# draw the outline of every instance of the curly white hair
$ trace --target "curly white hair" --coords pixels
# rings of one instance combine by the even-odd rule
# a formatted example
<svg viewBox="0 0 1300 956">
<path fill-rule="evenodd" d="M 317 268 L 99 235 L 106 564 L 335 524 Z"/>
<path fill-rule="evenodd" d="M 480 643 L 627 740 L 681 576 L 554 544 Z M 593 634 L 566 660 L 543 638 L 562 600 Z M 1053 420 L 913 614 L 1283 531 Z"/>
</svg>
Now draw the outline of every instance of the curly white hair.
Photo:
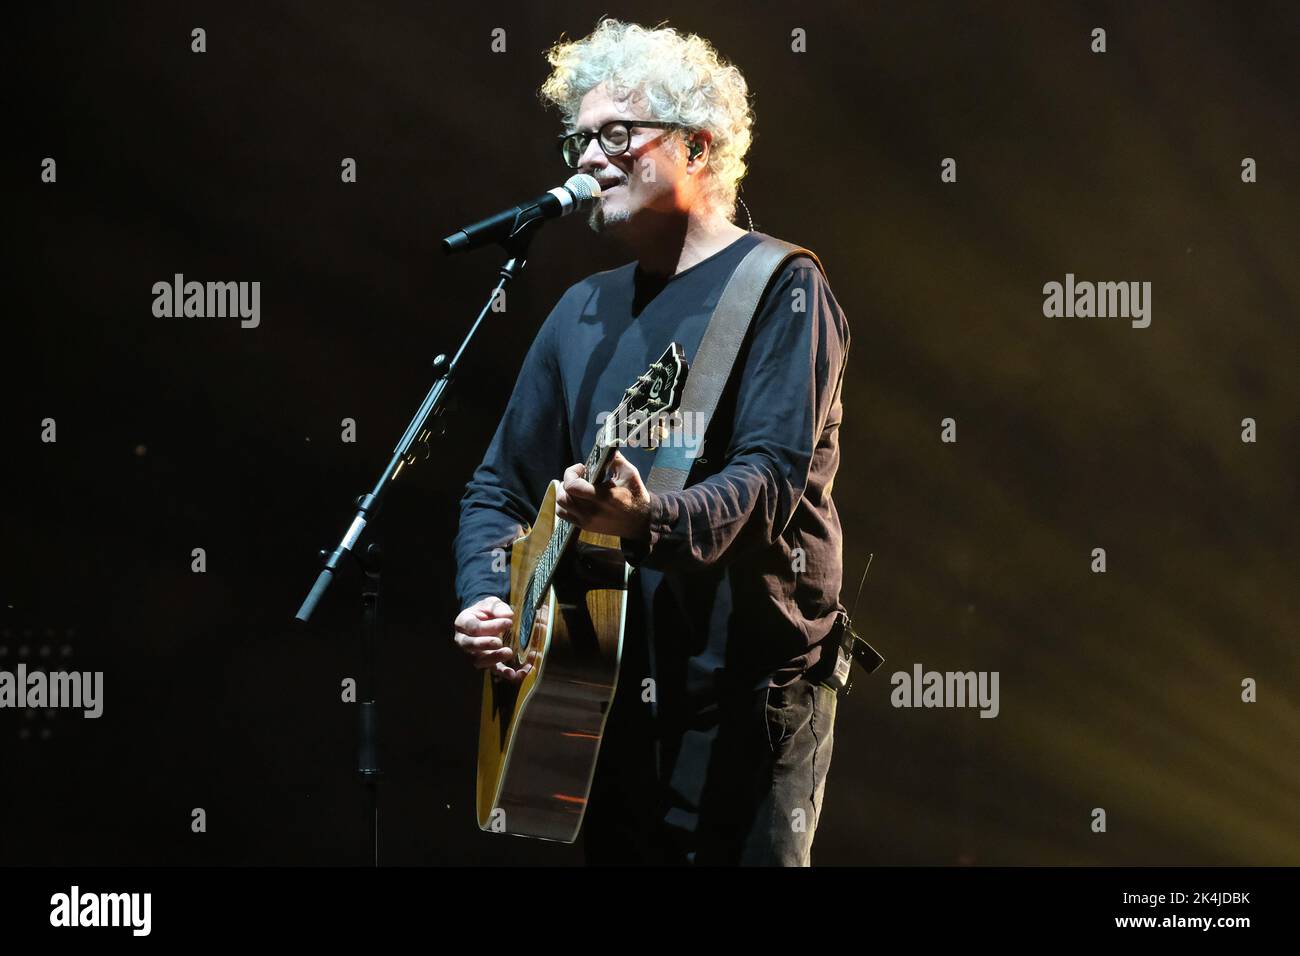
<svg viewBox="0 0 1300 956">
<path fill-rule="evenodd" d="M 754 119 L 746 81 L 738 68 L 724 60 L 709 42 L 696 34 L 684 34 L 663 24 L 651 29 L 605 17 L 588 37 L 573 41 L 560 40 L 545 54 L 553 70 L 539 91 L 544 100 L 556 105 L 569 129 L 575 128 L 583 96 L 604 82 L 615 98 L 638 94 L 644 96 L 653 115 L 642 118 L 682 124 L 686 128 L 707 130 L 712 137 L 703 194 L 707 204 L 729 220 L 734 219 L 737 189 L 747 169 L 745 158 L 751 144 Z"/>
</svg>

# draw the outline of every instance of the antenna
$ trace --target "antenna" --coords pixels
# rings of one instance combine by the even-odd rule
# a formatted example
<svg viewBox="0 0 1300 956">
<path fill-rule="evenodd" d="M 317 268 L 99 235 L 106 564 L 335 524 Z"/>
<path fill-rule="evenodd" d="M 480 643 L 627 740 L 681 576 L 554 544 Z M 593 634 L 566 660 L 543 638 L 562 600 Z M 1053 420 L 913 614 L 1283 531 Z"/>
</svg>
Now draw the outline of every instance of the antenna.
<svg viewBox="0 0 1300 956">
<path fill-rule="evenodd" d="M 850 615 L 850 620 L 856 619 L 856 612 L 859 606 L 862 592 L 865 582 L 874 554 L 869 552 L 867 564 L 864 570 L 852 611 Z"/>
</svg>

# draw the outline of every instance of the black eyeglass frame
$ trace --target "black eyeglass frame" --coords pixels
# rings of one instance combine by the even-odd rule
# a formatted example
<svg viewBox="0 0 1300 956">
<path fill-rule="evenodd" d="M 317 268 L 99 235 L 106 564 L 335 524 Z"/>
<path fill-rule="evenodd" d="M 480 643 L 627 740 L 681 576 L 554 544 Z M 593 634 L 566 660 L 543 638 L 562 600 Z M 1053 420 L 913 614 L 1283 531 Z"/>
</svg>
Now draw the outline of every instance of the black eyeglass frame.
<svg viewBox="0 0 1300 956">
<path fill-rule="evenodd" d="M 596 140 L 607 157 L 623 155 L 631 149 L 632 139 L 632 130 L 638 127 L 656 129 L 688 129 L 692 128 L 679 123 L 644 120 L 620 120 L 608 121 L 593 132 L 580 130 L 567 134 L 560 134 L 557 146 L 563 162 L 570 168 L 577 168 L 592 139 Z M 611 152 L 606 146 L 603 140 L 603 132 L 610 126 L 622 126 L 627 128 L 628 138 L 627 145 L 616 152 Z M 581 146 L 577 154 L 578 162 L 569 163 L 565 150 L 565 143 L 576 137 L 581 137 Z"/>
</svg>

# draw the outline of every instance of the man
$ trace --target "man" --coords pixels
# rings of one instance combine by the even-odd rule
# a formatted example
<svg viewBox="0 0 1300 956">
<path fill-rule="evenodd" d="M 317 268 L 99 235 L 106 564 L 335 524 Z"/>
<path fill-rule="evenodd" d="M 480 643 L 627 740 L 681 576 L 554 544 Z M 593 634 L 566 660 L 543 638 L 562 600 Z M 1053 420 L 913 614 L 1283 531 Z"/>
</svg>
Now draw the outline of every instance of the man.
<svg viewBox="0 0 1300 956">
<path fill-rule="evenodd" d="M 795 258 L 775 277 L 756 314 L 683 492 L 648 493 L 643 478 L 653 463 L 653 451 L 637 447 L 615 454 L 608 479 L 594 488 L 580 463 L 593 442 L 601 413 L 614 409 L 628 385 L 675 340 L 693 358 L 722 287 L 759 236 L 731 222 L 753 123 L 744 78 L 702 39 L 665 28 L 651 30 L 607 19 L 589 36 L 551 49 L 552 72 L 541 93 L 561 110 L 570 134 L 562 146 L 568 165 L 599 180 L 603 198 L 591 215 L 591 227 L 626 244 L 637 261 L 576 283 L 559 299 L 527 354 L 502 421 L 463 498 L 456 548 L 460 605 L 455 638 L 478 668 L 492 668 L 501 681 L 522 679 L 501 639 L 511 625 L 508 577 L 493 569 L 492 550 L 508 545 L 534 517 L 550 480 L 564 475 L 556 512 L 581 528 L 620 536 L 632 574 L 619 690 L 608 718 L 582 831 L 588 863 L 807 864 L 831 754 L 836 696 L 822 681 L 832 667 L 841 581 L 841 531 L 830 493 L 839 458 L 840 390 L 849 339 L 847 323 L 818 267 L 806 257 Z"/>
</svg>

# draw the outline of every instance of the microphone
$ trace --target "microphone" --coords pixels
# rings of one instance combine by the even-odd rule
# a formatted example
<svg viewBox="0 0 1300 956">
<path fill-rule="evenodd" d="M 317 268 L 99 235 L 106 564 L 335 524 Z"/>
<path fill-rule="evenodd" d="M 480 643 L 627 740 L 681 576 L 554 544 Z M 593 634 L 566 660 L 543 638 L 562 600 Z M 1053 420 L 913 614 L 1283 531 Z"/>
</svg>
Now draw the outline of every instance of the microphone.
<svg viewBox="0 0 1300 956">
<path fill-rule="evenodd" d="M 507 239 L 531 221 L 561 217 L 577 210 L 585 210 L 599 200 L 602 190 L 594 177 L 584 174 L 575 174 L 561 187 L 556 187 L 536 199 L 513 207 L 467 226 L 442 240 L 443 253 L 449 254 L 467 251 L 481 246 Z"/>
</svg>

